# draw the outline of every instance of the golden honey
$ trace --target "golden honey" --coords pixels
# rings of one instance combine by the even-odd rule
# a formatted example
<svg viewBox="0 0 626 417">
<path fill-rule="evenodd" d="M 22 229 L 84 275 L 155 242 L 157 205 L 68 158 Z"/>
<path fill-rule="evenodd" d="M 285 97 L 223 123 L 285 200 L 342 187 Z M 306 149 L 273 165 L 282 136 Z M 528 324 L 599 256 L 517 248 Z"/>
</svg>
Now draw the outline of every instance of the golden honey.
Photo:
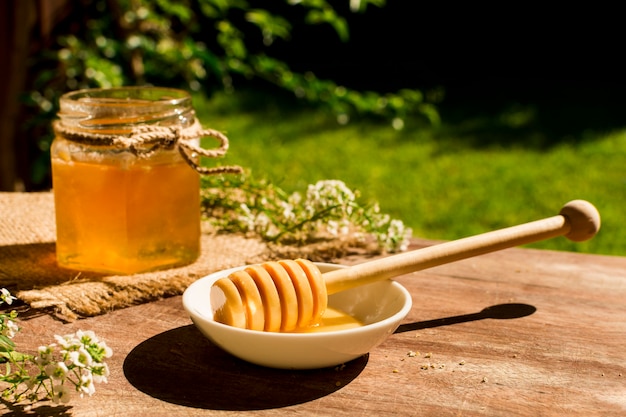
<svg viewBox="0 0 626 417">
<path fill-rule="evenodd" d="M 328 306 L 327 308 L 322 316 L 319 324 L 314 326 L 298 329 L 294 332 L 301 333 L 328 332 L 351 329 L 361 327 L 364 325 L 362 322 L 342 311 Z"/>
<path fill-rule="evenodd" d="M 188 264 L 198 258 L 200 247 L 200 194 L 199 175 L 180 155 L 177 149 L 161 149 L 143 153 L 115 147 L 80 143 L 57 136 L 51 148 L 52 170 L 57 230 L 56 252 L 58 265 L 71 269 L 120 274 L 132 274 Z M 64 96 L 61 100 L 61 120 L 70 124 L 79 132 L 96 133 L 127 133 L 137 125 L 155 123 L 161 126 L 180 125 L 184 127 L 192 122 L 194 114 L 187 94 L 176 90 L 152 88 L 129 88 L 108 90 L 84 90 L 78 94 Z"/>
</svg>

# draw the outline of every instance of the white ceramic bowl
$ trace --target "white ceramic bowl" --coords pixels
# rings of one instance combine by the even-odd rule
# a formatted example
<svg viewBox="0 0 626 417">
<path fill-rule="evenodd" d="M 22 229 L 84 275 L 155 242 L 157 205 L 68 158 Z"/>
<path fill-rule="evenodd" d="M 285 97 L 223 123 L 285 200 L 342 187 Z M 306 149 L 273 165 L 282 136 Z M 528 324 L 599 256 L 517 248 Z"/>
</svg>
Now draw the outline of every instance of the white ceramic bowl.
<svg viewBox="0 0 626 417">
<path fill-rule="evenodd" d="M 407 290 L 397 282 L 388 280 L 362 286 L 329 296 L 329 306 L 342 310 L 366 324 L 357 328 L 324 332 L 302 333 L 281 333 L 256 331 L 237 328 L 214 321 L 209 295 L 212 284 L 219 278 L 227 276 L 236 270 L 246 268 L 243 266 L 218 272 L 202 278 L 190 285 L 183 295 L 183 304 L 195 325 L 209 340 L 229 353 L 246 361 L 267 367 L 287 369 L 312 369 L 336 366 L 366 354 L 393 333 L 411 309 L 412 303 L 411 297 Z M 339 265 L 315 263 L 322 272 L 344 267 Z"/>
</svg>

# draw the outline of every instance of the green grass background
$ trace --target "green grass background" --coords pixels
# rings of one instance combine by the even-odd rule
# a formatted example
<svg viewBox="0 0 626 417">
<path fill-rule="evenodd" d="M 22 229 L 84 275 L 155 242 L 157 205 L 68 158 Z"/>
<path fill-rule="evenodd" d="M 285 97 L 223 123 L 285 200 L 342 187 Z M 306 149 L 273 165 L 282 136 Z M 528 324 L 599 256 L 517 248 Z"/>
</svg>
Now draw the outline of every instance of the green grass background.
<svg viewBox="0 0 626 417">
<path fill-rule="evenodd" d="M 532 104 L 509 103 L 478 111 L 471 101 L 443 111 L 442 125 L 430 126 L 417 117 L 406 118 L 404 130 L 395 130 L 385 121 L 362 118 L 340 126 L 333 115 L 318 109 L 301 105 L 285 97 L 247 91 L 229 95 L 222 93 L 209 99 L 195 96 L 194 105 L 203 125 L 226 132 L 230 140 L 229 154 L 220 164 L 239 164 L 251 170 L 253 177 L 266 178 L 288 191 L 304 191 L 307 185 L 322 179 L 339 179 L 360 192 L 365 201 L 379 201 L 382 211 L 402 220 L 413 229 L 414 236 L 438 240 L 450 240 L 555 215 L 563 204 L 574 199 L 585 199 L 596 205 L 602 215 L 602 230 L 591 242 L 575 243 L 561 237 L 528 246 L 539 248 L 616 255 L 626 255 L 626 127 L 587 128 L 584 116 L 593 117 L 593 107 L 564 114 Z M 557 127 L 569 121 L 576 128 L 571 131 Z"/>
</svg>

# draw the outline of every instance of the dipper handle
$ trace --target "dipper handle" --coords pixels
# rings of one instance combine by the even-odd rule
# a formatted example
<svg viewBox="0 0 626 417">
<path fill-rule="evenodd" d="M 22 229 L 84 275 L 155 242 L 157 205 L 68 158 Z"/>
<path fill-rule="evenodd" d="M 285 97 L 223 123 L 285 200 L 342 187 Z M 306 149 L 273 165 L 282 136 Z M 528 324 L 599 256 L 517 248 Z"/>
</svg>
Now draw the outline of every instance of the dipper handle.
<svg viewBox="0 0 626 417">
<path fill-rule="evenodd" d="M 589 202 L 582 200 L 573 200 L 563 206 L 558 215 L 548 218 L 439 244 L 424 248 L 328 272 L 323 275 L 328 294 L 334 293 L 375 281 L 391 278 L 432 267 L 512 247 L 531 243 L 563 235 L 573 241 L 578 242 L 590 239 L 597 233 L 600 227 L 600 216 L 596 208 Z"/>
</svg>

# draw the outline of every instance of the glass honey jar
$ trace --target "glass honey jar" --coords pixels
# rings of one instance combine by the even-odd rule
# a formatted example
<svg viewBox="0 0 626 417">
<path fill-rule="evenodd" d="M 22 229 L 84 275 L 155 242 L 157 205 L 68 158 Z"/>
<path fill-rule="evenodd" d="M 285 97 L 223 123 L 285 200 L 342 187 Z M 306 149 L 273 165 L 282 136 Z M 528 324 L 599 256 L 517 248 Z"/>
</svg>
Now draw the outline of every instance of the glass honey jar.
<svg viewBox="0 0 626 417">
<path fill-rule="evenodd" d="M 205 134 L 183 135 L 197 125 L 190 95 L 182 90 L 154 87 L 120 87 L 122 88 L 80 90 L 63 95 L 60 99 L 59 120 L 55 121 L 55 138 L 51 147 L 52 177 L 57 231 L 56 252 L 59 266 L 72 269 L 126 275 L 185 265 L 193 262 L 199 257 L 201 225 L 199 172 L 190 163 L 196 156 L 190 149 Z M 222 149 L 216 152 L 224 154 L 227 147 L 222 141 Z M 187 139 L 184 150 L 181 136 Z"/>
</svg>

